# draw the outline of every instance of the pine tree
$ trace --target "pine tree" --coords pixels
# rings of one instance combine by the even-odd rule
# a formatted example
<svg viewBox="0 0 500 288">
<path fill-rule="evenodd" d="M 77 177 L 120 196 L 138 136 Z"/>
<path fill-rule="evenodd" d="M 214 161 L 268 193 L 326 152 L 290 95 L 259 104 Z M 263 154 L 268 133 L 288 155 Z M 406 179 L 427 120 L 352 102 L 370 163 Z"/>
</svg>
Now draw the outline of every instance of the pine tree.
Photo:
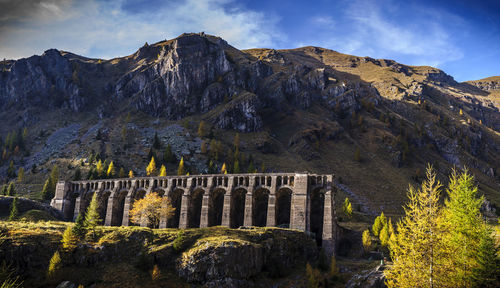
<svg viewBox="0 0 500 288">
<path fill-rule="evenodd" d="M 78 237 L 75 235 L 71 226 L 67 226 L 67 227 L 64 232 L 63 235 L 61 242 L 62 244 L 62 248 L 66 251 L 70 252 L 74 250 L 76 247 L 78 243 Z"/>
<path fill-rule="evenodd" d="M 184 165 L 184 161 L 182 156 L 180 161 L 177 172 L 177 175 L 185 175 L 186 173 Z"/>
<path fill-rule="evenodd" d="M 498 248 L 495 244 L 491 229 L 486 224 L 482 224 L 481 233 L 477 253 L 475 256 L 477 262 L 472 271 L 472 281 L 475 287 L 500 287 L 500 261 Z"/>
<path fill-rule="evenodd" d="M 95 228 L 100 224 L 101 220 L 99 214 L 99 205 L 97 197 L 97 193 L 94 193 L 88 208 L 87 209 L 84 222 L 86 227 L 87 227 L 92 230 L 93 234 L 92 233 L 94 240 L 95 238 Z"/>
<path fill-rule="evenodd" d="M 447 268 L 444 264 L 446 257 L 446 250 L 443 244 L 442 237 L 444 232 L 440 227 L 440 212 L 439 197 L 441 186 L 440 182 L 436 180 L 436 175 L 431 166 L 427 168 L 426 178 L 422 183 L 420 188 L 417 190 L 410 186 L 408 193 L 409 201 L 405 208 L 405 215 L 397 225 L 398 229 L 397 240 L 395 244 L 391 246 L 391 257 L 393 260 L 393 264 L 392 268 L 384 271 L 388 287 L 415 287 L 416 282 L 421 287 L 441 287 L 446 285 L 447 279 Z"/>
<path fill-rule="evenodd" d="M 24 180 L 24 168 L 22 167 L 21 166 L 18 170 L 18 175 L 17 175 L 18 177 L 17 182 L 20 183 Z"/>
<path fill-rule="evenodd" d="M 134 174 L 132 170 L 130 170 L 128 174 L 129 179 L 130 178 L 134 178 Z"/>
<path fill-rule="evenodd" d="M 97 176 L 100 178 L 103 176 L 104 170 L 103 164 L 101 160 L 102 159 L 99 159 L 96 165 Z"/>
<path fill-rule="evenodd" d="M 352 213 L 353 213 L 352 209 L 352 205 L 349 199 L 349 198 L 346 197 L 343 206 L 343 212 L 346 217 L 350 219 L 351 217 L 352 219 Z"/>
<path fill-rule="evenodd" d="M 50 260 L 49 265 L 47 272 L 47 276 L 49 279 L 54 278 L 57 272 L 61 269 L 62 265 L 62 260 L 59 251 L 56 251 Z"/>
<path fill-rule="evenodd" d="M 250 161 L 247 172 L 250 173 L 255 173 L 256 171 L 252 161 Z"/>
<path fill-rule="evenodd" d="M 446 244 L 452 252 L 449 257 L 450 265 L 455 268 L 450 272 L 450 279 L 456 287 L 472 287 L 474 283 L 473 271 L 478 267 L 477 254 L 479 248 L 481 236 L 485 235 L 483 222 L 480 210 L 484 197 L 477 197 L 478 188 L 474 183 L 474 177 L 466 170 L 458 176 L 457 170 L 453 170 L 449 180 L 449 184 L 447 190 L 449 198 L 445 200 L 445 206 L 443 210 L 444 219 L 443 224 L 445 230 L 449 231 L 445 236 L 445 240 Z"/>
<path fill-rule="evenodd" d="M 54 165 L 52 168 L 50 176 L 51 182 L 50 181 L 51 185 L 50 190 L 52 194 L 52 198 L 54 194 L 55 195 L 56 186 L 58 181 L 59 181 L 59 170 L 57 165 Z"/>
<path fill-rule="evenodd" d="M 158 135 L 156 131 L 154 136 L 153 143 L 153 148 L 157 149 L 161 149 L 161 142 L 158 136 Z"/>
<path fill-rule="evenodd" d="M 72 228 L 73 234 L 77 236 L 78 238 L 82 238 L 86 235 L 87 231 L 86 227 L 85 226 L 85 220 L 84 213 L 80 213 L 77 217 L 75 221 L 75 223 Z"/>
<path fill-rule="evenodd" d="M 127 176 L 123 167 L 121 167 L 119 171 L 118 176 L 120 178 L 125 178 Z"/>
<path fill-rule="evenodd" d="M 14 196 L 16 195 L 15 186 L 13 182 L 10 182 L 7 190 L 7 196 Z"/>
<path fill-rule="evenodd" d="M 200 138 L 206 137 L 205 136 L 206 134 L 205 123 L 204 121 L 201 121 L 199 124 L 197 133 Z"/>
<path fill-rule="evenodd" d="M 233 173 L 237 174 L 240 173 L 239 161 L 237 160 L 235 160 L 233 169 Z"/>
<path fill-rule="evenodd" d="M 383 247 L 387 247 L 389 243 L 390 235 L 388 227 L 388 225 L 384 225 L 384 227 L 380 230 L 379 237 L 381 244 Z"/>
<path fill-rule="evenodd" d="M 16 174 L 14 168 L 14 162 L 11 160 L 9 164 L 9 166 L 7 170 L 7 175 L 9 178 L 13 178 L 17 175 L 14 174 Z"/>
<path fill-rule="evenodd" d="M 78 181 L 81 180 L 81 171 L 79 167 L 77 167 L 74 174 L 73 179 L 74 181 Z"/>
<path fill-rule="evenodd" d="M 234 138 L 234 144 L 233 142 L 235 150 L 239 150 L 240 144 L 240 137 L 239 133 L 236 133 L 235 137 Z"/>
<path fill-rule="evenodd" d="M 19 218 L 18 207 L 18 199 L 19 198 L 15 197 L 11 204 L 11 208 L 9 217 L 9 221 L 17 220 L 18 216 Z"/>
<path fill-rule="evenodd" d="M 154 157 L 151 157 L 151 160 L 149 164 L 146 169 L 147 176 L 151 176 L 155 175 L 156 171 L 156 165 Z"/>
<path fill-rule="evenodd" d="M 172 151 L 172 148 L 170 144 L 168 144 L 163 154 L 163 162 L 166 163 L 174 163 L 176 162 L 176 158 Z"/>
<path fill-rule="evenodd" d="M 162 165 L 160 169 L 159 177 L 160 175 L 160 177 L 164 177 L 167 176 L 166 168 L 165 165 Z"/>
<path fill-rule="evenodd" d="M 107 172 L 107 176 L 111 178 L 115 176 L 115 169 L 113 161 L 111 161 L 108 167 Z"/>
<path fill-rule="evenodd" d="M 50 190 L 50 178 L 46 180 L 43 187 L 41 196 L 43 200 L 49 200 L 53 198 L 53 197 Z"/>
<path fill-rule="evenodd" d="M 365 253 L 369 252 L 371 250 L 372 240 L 371 242 L 371 237 L 370 233 L 368 229 L 367 229 L 363 231 L 362 236 L 362 242 L 363 248 Z"/>
</svg>

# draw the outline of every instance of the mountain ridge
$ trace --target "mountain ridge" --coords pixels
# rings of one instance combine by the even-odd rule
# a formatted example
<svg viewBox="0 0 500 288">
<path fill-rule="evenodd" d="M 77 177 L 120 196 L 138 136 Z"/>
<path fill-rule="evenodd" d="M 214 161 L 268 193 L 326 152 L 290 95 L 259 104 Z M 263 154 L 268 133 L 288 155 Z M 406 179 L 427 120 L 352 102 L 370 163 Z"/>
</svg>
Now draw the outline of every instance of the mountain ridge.
<svg viewBox="0 0 500 288">
<path fill-rule="evenodd" d="M 31 132 L 26 141 L 32 145 L 29 156 L 19 155 L 8 149 L 0 167 L 0 173 L 4 178 L 10 161 L 29 170 L 32 164 L 38 167 L 27 175 L 27 181 L 38 184 L 54 163 L 67 168 L 62 177 L 69 179 L 80 162 L 85 173 L 92 167 L 88 161 L 91 150 L 119 166 L 133 170 L 141 176 L 151 149 L 155 153 L 162 153 L 161 149 L 153 148 L 151 141 L 156 130 L 163 142 L 172 144 L 178 160 L 183 157 L 193 173 L 207 173 L 210 160 L 217 170 L 225 161 L 232 170 L 235 160 L 232 140 L 239 131 L 242 139 L 238 158 L 241 168 L 246 170 L 250 163 L 259 170 L 333 172 L 347 189 L 343 193 L 355 193 L 361 205 L 373 210 L 399 211 L 408 183 L 418 182 L 427 163 L 433 163 L 444 181 L 453 166 L 467 166 L 476 174 L 482 191 L 498 205 L 500 201 L 499 189 L 500 157 L 500 102 L 496 88 L 477 83 L 496 83 L 497 77 L 459 83 L 442 70 L 428 66 L 408 66 L 392 60 L 353 56 L 318 47 L 306 47 L 279 50 L 263 48 L 238 50 L 221 38 L 200 33 L 188 33 L 172 39 L 144 45 L 131 55 L 106 60 L 89 58 L 52 49 L 39 56 L 0 62 L 0 120 L 5 124 L 0 127 L 2 138 L 9 132 L 26 127 Z M 58 146 L 60 151 L 47 151 L 47 144 L 62 138 L 70 139 Z M 207 135 L 197 135 L 197 126 L 202 121 L 206 122 Z M 222 143 L 217 157 L 212 154 L 211 140 Z M 170 173 L 174 172 L 175 164 L 165 162 Z M 51 155 L 39 158 L 33 155 Z"/>
</svg>

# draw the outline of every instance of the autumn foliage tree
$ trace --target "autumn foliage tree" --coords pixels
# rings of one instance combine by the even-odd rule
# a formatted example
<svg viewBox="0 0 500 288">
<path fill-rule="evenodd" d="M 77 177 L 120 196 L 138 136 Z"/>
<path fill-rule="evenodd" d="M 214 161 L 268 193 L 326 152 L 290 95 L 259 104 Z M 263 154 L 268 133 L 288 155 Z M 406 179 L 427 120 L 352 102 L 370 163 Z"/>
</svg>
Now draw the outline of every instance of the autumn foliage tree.
<svg viewBox="0 0 500 288">
<path fill-rule="evenodd" d="M 154 175 L 156 172 L 156 165 L 154 157 L 151 157 L 150 163 L 149 164 L 146 169 L 146 172 L 148 176 Z"/>
<path fill-rule="evenodd" d="M 143 198 L 135 201 L 132 208 L 130 212 L 130 218 L 133 223 L 137 224 L 141 224 L 142 221 L 147 221 L 147 224 L 155 228 L 159 227 L 160 219 L 168 219 L 174 215 L 175 208 L 173 208 L 168 198 L 166 197 L 162 197 L 156 193 L 149 193 Z"/>
</svg>

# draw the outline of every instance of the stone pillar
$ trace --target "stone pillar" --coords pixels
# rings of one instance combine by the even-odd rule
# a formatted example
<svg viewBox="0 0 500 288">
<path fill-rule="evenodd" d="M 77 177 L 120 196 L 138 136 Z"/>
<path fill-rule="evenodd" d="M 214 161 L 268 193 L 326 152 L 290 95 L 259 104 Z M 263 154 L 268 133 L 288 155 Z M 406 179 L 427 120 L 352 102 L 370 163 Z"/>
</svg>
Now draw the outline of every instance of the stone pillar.
<svg viewBox="0 0 500 288">
<path fill-rule="evenodd" d="M 276 198 L 275 194 L 271 192 L 270 196 L 269 194 L 268 205 L 267 216 L 266 223 L 266 227 L 272 227 L 276 226 L 275 211 L 275 206 Z"/>
<path fill-rule="evenodd" d="M 183 229 L 187 228 L 188 224 L 188 208 L 190 197 L 188 196 L 186 191 L 184 191 L 181 200 L 181 208 L 180 213 L 179 228 Z"/>
<path fill-rule="evenodd" d="M 252 226 L 253 224 L 253 197 L 253 191 L 249 191 L 246 195 L 245 200 L 244 222 L 244 226 Z M 251 189 L 253 190 L 253 186 Z"/>
<path fill-rule="evenodd" d="M 209 189 L 206 189 L 206 190 L 203 195 L 202 202 L 201 212 L 200 223 L 200 228 L 208 227 L 208 219 L 209 217 L 208 213 L 209 207 L 209 200 L 210 202 L 209 195 Z"/>
<path fill-rule="evenodd" d="M 334 200 L 334 196 L 332 188 L 333 184 L 333 175 L 328 175 L 327 180 L 324 202 L 324 213 L 323 224 L 322 243 L 322 247 L 329 258 L 335 253 L 336 227 L 336 220 L 334 210 L 335 205 Z"/>
<path fill-rule="evenodd" d="M 104 223 L 105 226 L 111 226 L 113 217 L 116 209 L 115 208 L 116 203 L 115 198 L 116 197 L 118 196 L 118 188 L 114 189 L 113 190 L 108 199 L 106 213 L 106 215 Z"/>
<path fill-rule="evenodd" d="M 74 214 L 74 219 L 76 219 L 81 212 L 82 200 L 82 195 L 83 195 L 85 191 L 81 191 L 79 196 L 77 197 L 75 201 Z"/>
<path fill-rule="evenodd" d="M 275 211 L 276 204 L 277 182 L 277 176 L 272 176 L 270 191 L 270 194 L 268 200 L 268 204 L 266 222 L 266 227 L 272 227 L 276 226 Z"/>
<path fill-rule="evenodd" d="M 123 215 L 122 226 L 129 226 L 130 219 L 130 215 L 129 214 L 132 207 L 131 206 L 133 203 L 133 196 L 135 193 L 135 186 L 132 186 L 127 194 L 127 195 L 125 199 Z"/>
<path fill-rule="evenodd" d="M 231 199 L 231 191 L 226 190 L 226 192 L 224 195 L 224 199 L 221 225 L 223 226 L 230 227 L 230 219 Z"/>
<path fill-rule="evenodd" d="M 308 195 L 308 174 L 295 174 L 294 186 L 291 200 L 291 204 L 290 229 L 297 229 L 303 231 L 310 231 L 308 218 L 309 212 L 307 209 Z"/>
</svg>

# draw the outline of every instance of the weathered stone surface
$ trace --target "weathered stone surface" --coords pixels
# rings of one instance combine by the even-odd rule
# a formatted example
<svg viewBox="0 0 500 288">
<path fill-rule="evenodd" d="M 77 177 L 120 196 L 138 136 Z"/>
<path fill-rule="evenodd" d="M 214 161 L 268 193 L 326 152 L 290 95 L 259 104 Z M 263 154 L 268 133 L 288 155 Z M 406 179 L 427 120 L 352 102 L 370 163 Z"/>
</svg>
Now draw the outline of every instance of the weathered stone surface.
<svg viewBox="0 0 500 288">
<path fill-rule="evenodd" d="M 346 285 L 346 287 L 351 288 L 383 288 L 387 287 L 385 284 L 385 277 L 383 273 L 385 266 L 379 265 L 374 269 L 370 270 L 366 270 L 358 274 L 353 276 Z"/>
</svg>

